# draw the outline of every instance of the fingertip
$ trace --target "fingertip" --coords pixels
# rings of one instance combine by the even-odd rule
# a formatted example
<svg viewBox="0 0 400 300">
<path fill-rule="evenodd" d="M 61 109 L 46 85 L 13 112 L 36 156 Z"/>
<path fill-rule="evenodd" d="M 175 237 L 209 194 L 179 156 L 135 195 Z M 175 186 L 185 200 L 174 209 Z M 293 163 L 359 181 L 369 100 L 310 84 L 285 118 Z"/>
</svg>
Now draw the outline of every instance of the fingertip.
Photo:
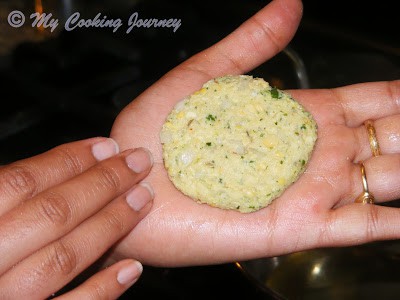
<svg viewBox="0 0 400 300">
<path fill-rule="evenodd" d="M 141 182 L 140 185 L 147 189 L 147 190 L 149 193 L 151 197 L 151 199 L 154 199 L 155 196 L 154 189 L 153 189 L 151 184 L 147 182 Z"/>
<path fill-rule="evenodd" d="M 120 296 L 134 284 L 135 284 L 140 277 L 143 271 L 143 266 L 139 261 L 132 259 L 125 259 L 114 264 L 95 274 L 78 287 L 68 292 L 57 297 L 58 300 L 91 299 L 119 299 Z"/>
<path fill-rule="evenodd" d="M 142 147 L 138 148 L 146 152 L 149 158 L 150 163 L 150 167 L 152 167 L 154 163 L 154 158 L 152 154 L 149 149 Z"/>
<path fill-rule="evenodd" d="M 136 148 L 134 151 L 129 154 L 126 158 L 126 162 L 129 168 L 138 174 L 144 172 L 148 170 L 152 167 L 154 161 L 151 152 L 145 148 Z"/>
<path fill-rule="evenodd" d="M 126 264 L 118 271 L 117 276 L 117 280 L 120 285 L 126 286 L 130 286 L 134 284 L 139 278 L 141 275 L 143 271 L 143 267 L 141 263 L 140 262 L 135 260 L 131 260 L 130 262 Z"/>
<path fill-rule="evenodd" d="M 101 161 L 111 157 L 119 153 L 119 146 L 115 140 L 111 138 L 107 138 L 105 139 L 100 141 L 92 145 L 92 153 L 94 157 L 95 157 L 97 161 Z"/>
<path fill-rule="evenodd" d="M 130 191 L 127 193 L 126 200 L 129 206 L 134 210 L 138 212 L 140 211 L 149 203 L 154 199 L 154 192 L 150 184 L 148 183 L 142 182 L 137 185 Z"/>
<path fill-rule="evenodd" d="M 273 36 L 277 38 L 282 39 L 282 45 L 289 42 L 292 38 L 296 32 L 303 15 L 303 4 L 301 0 L 274 0 L 268 5 L 269 7 L 260 11 L 259 13 L 261 17 L 268 26 L 273 32 Z"/>
</svg>

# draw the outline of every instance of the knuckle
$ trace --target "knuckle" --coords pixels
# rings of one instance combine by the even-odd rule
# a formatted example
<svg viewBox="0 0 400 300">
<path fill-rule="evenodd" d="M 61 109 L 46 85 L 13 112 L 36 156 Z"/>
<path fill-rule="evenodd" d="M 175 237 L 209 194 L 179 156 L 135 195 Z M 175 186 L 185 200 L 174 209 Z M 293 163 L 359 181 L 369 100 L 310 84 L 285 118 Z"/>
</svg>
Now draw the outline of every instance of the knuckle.
<svg viewBox="0 0 400 300">
<path fill-rule="evenodd" d="M 72 210 L 70 205 L 63 195 L 53 192 L 49 192 L 42 196 L 38 201 L 37 206 L 38 204 L 39 217 L 46 222 L 56 226 L 63 226 L 68 223 L 71 219 L 72 215 Z"/>
<path fill-rule="evenodd" d="M 125 232 L 126 226 L 123 216 L 118 212 L 114 210 L 105 210 L 103 213 L 103 217 L 105 221 L 104 224 L 105 228 L 105 231 L 110 232 L 115 232 L 120 233 Z"/>
<path fill-rule="evenodd" d="M 64 146 L 61 146 L 54 149 L 56 156 L 60 157 L 61 160 L 67 171 L 74 175 L 80 174 L 84 169 L 84 165 L 79 156 L 74 153 L 72 149 Z"/>
<path fill-rule="evenodd" d="M 98 300 L 109 299 L 107 291 L 104 285 L 101 284 L 97 282 L 93 282 L 88 286 L 87 295 L 87 299 L 96 300 Z"/>
<path fill-rule="evenodd" d="M 48 258 L 47 263 L 48 261 L 47 268 L 50 270 L 45 270 L 51 274 L 56 273 L 63 275 L 69 275 L 74 272 L 77 266 L 78 261 L 77 260 L 77 256 L 73 247 L 71 247 L 59 240 L 51 245 L 48 251 Z"/>
<path fill-rule="evenodd" d="M 369 209 L 367 215 L 366 234 L 366 238 L 368 241 L 373 240 L 375 236 L 377 231 L 379 218 L 378 213 L 378 209 L 374 206 L 376 205 L 368 205 Z"/>
<path fill-rule="evenodd" d="M 253 48 L 257 51 L 260 51 L 259 47 L 256 46 L 260 43 L 256 40 L 258 40 L 261 32 L 264 41 L 276 48 L 273 50 L 278 53 L 281 49 L 282 47 L 280 46 L 282 43 L 281 39 L 277 33 L 270 27 L 264 24 L 263 23 L 258 17 L 256 17 L 251 19 L 251 20 L 259 30 L 255 31 L 251 34 L 249 36 L 252 40 L 252 44 Z"/>
<path fill-rule="evenodd" d="M 317 238 L 312 246 L 315 247 L 330 245 L 334 243 L 336 235 L 335 232 L 336 232 L 335 228 L 339 218 L 340 218 L 337 212 L 338 211 L 332 210 L 324 216 L 318 226 L 315 226 L 318 230 Z"/>
<path fill-rule="evenodd" d="M 37 192 L 37 182 L 33 173 L 28 167 L 20 165 L 21 166 L 12 166 L 9 168 L 4 168 L 0 176 L 0 180 L 3 184 L 3 188 L 9 193 L 13 195 L 21 194 L 24 196 L 30 197 L 34 196 Z"/>
<path fill-rule="evenodd" d="M 99 177 L 99 181 L 98 181 L 101 186 L 107 189 L 110 189 L 115 191 L 119 191 L 121 186 L 121 181 L 120 177 L 114 169 L 102 166 L 97 168 L 98 175 Z"/>
</svg>

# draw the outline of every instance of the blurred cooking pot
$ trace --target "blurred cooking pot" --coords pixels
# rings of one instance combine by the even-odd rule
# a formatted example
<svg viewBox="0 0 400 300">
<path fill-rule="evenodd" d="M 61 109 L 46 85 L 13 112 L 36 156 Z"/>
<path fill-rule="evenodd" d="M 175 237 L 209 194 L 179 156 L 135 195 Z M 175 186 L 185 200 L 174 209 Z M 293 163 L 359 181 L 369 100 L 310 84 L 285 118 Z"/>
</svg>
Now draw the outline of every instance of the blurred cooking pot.
<svg viewBox="0 0 400 300">
<path fill-rule="evenodd" d="M 338 299 L 342 300 L 351 299 L 383 299 L 387 300 L 394 299 L 400 299 L 400 240 L 369 243 L 365 245 L 341 248 L 330 248 L 309 250 L 286 255 L 240 262 L 236 264 L 249 280 L 274 299 L 292 299 L 321 300 Z"/>
</svg>

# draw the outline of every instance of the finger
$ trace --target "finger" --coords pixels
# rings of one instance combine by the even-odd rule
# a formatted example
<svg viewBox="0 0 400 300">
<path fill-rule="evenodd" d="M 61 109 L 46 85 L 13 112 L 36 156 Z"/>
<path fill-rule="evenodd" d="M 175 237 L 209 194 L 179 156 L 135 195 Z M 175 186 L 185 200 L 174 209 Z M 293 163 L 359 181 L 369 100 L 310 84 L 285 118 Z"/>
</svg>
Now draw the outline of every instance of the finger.
<svg viewBox="0 0 400 300">
<path fill-rule="evenodd" d="M 140 148 L 133 151 L 129 150 L 117 156 L 104 161 L 94 166 L 87 171 L 58 186 L 43 192 L 24 204 L 4 215 L 0 221 L 0 240 L 2 241 L 0 249 L 0 275 L 15 263 L 41 247 L 62 236 L 102 208 L 109 202 L 117 197 L 141 180 L 147 175 L 151 166 L 151 158 L 147 150 Z"/>
<path fill-rule="evenodd" d="M 98 213 L 84 222 L 64 237 L 39 250 L 33 255 L 22 261 L 7 272 L 0 279 L 0 299 L 6 298 L 21 299 L 27 299 L 38 298 L 43 299 L 56 292 L 96 261 L 113 245 L 130 231 L 150 210 L 154 196 L 152 190 L 148 184 L 138 184 L 131 191 L 115 200 Z"/>
<path fill-rule="evenodd" d="M 382 202 L 400 199 L 400 154 L 392 154 L 369 158 L 364 163 L 367 181 L 369 192 L 373 194 L 376 202 Z M 353 201 L 363 192 L 362 178 L 359 164 L 354 164 L 351 177 L 352 187 L 350 195 L 347 199 L 347 203 Z"/>
<path fill-rule="evenodd" d="M 398 114 L 375 120 L 373 123 L 376 133 L 376 138 L 378 142 L 381 154 L 389 154 L 400 153 L 400 114 Z M 354 147 L 354 152 L 356 153 L 355 158 L 356 161 L 361 161 L 366 159 L 372 156 L 371 144 L 370 146 L 368 131 L 367 132 L 366 126 L 362 125 L 358 127 L 353 129 L 356 142 L 357 143 L 353 143 Z"/>
<path fill-rule="evenodd" d="M 327 216 L 326 222 L 320 224 L 326 224 L 319 229 L 319 237 L 315 239 L 316 244 L 315 247 L 326 247 L 333 246 L 335 247 L 357 245 L 373 241 L 396 239 L 400 238 L 400 210 L 396 208 L 368 204 L 355 203 L 343 206 L 330 212 Z"/>
<path fill-rule="evenodd" d="M 395 114 L 400 114 L 400 80 L 396 80 L 394 81 L 382 82 L 366 83 L 358 84 L 332 89 L 332 94 L 343 109 L 343 112 L 346 124 L 351 127 L 359 126 L 368 119 L 376 120 L 377 119 Z"/>
<path fill-rule="evenodd" d="M 53 186 L 71 178 L 78 174 L 82 173 L 97 162 L 112 156 L 118 153 L 118 146 L 114 140 L 103 138 L 95 138 L 86 140 L 64 144 L 37 156 L 19 161 L 6 166 L 0 169 L 0 216 L 22 202 Z"/>
<path fill-rule="evenodd" d="M 225 38 L 216 44 L 189 59 L 174 71 L 180 71 L 188 69 L 197 72 L 197 75 L 204 75 L 202 79 L 207 80 L 214 77 L 227 74 L 242 74 L 251 70 L 283 50 L 295 34 L 298 25 L 302 15 L 302 5 L 301 1 L 293 0 L 276 0 L 270 2 L 266 7 L 258 12 Z"/>
<path fill-rule="evenodd" d="M 158 139 L 150 139 L 145 136 L 149 129 L 153 131 L 161 126 L 164 118 L 169 112 L 174 104 L 198 88 L 208 80 L 214 77 L 230 74 L 244 73 L 259 65 L 279 52 L 287 45 L 295 33 L 302 15 L 302 3 L 298 0 L 275 0 L 270 3 L 228 36 L 216 44 L 190 58 L 166 74 L 123 110 L 119 115 L 113 127 L 112 137 L 118 135 L 126 130 L 135 130 L 134 134 L 137 144 L 150 149 L 160 149 L 157 143 Z M 125 117 L 125 114 L 129 114 L 134 110 L 136 115 L 146 115 L 146 120 L 141 121 L 139 126 L 133 126 L 137 120 L 131 117 Z M 133 142 L 123 138 L 121 148 L 125 148 Z M 157 110 L 149 110 L 147 105 L 153 103 L 157 106 Z M 160 151 L 157 152 L 156 162 L 161 161 Z"/>
<path fill-rule="evenodd" d="M 98 299 L 116 299 L 119 297 L 138 280 L 143 270 L 143 268 L 139 261 L 132 260 L 123 260 L 101 271 L 90 278 L 82 284 L 73 290 L 65 294 L 53 299 L 62 300 L 89 299 L 95 300 Z"/>
</svg>

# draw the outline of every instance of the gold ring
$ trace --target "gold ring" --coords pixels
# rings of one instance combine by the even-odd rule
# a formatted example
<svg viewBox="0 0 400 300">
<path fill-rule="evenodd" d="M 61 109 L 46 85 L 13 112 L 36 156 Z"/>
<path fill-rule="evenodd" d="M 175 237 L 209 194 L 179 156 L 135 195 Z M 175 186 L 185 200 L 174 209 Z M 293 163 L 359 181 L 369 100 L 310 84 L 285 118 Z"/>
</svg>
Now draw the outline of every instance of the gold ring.
<svg viewBox="0 0 400 300">
<path fill-rule="evenodd" d="M 364 124 L 367 130 L 370 146 L 373 156 L 378 156 L 382 153 L 380 153 L 380 149 L 376 134 L 376 131 L 374 127 L 373 122 L 372 120 L 368 120 L 364 122 Z"/>
<path fill-rule="evenodd" d="M 370 204 L 374 204 L 374 196 L 369 192 L 368 187 L 366 174 L 364 165 L 361 161 L 359 164 L 360 166 L 362 181 L 363 188 L 363 192 L 356 198 L 355 202 L 357 203 Z"/>
</svg>

